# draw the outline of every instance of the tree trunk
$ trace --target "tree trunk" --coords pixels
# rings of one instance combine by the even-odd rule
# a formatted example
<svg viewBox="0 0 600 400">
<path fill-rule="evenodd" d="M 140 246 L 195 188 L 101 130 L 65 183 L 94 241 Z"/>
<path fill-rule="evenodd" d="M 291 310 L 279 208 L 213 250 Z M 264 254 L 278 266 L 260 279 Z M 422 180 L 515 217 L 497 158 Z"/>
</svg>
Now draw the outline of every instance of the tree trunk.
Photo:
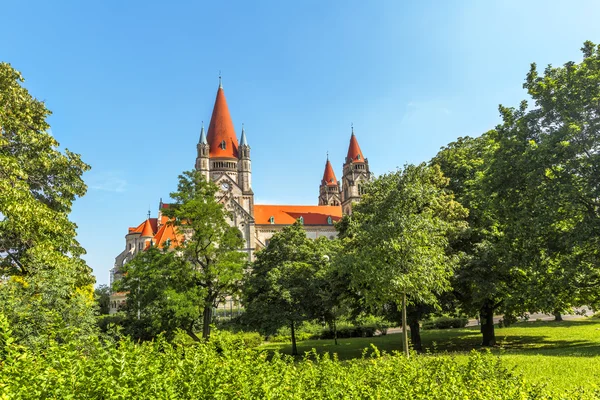
<svg viewBox="0 0 600 400">
<path fill-rule="evenodd" d="M 484 306 L 480 310 L 481 327 L 482 339 L 482 345 L 487 347 L 494 346 L 496 342 L 493 318 L 494 308 L 487 301 Z"/>
<path fill-rule="evenodd" d="M 194 341 L 199 342 L 200 340 L 200 339 L 193 330 L 191 327 L 190 329 L 186 330 L 186 332 Z"/>
<path fill-rule="evenodd" d="M 407 358 L 409 357 L 408 334 L 407 318 L 406 295 L 406 291 L 403 292 L 402 303 L 402 327 L 403 345 L 404 353 Z"/>
<path fill-rule="evenodd" d="M 291 330 L 292 348 L 292 355 L 294 356 L 298 355 L 296 342 L 295 329 L 294 321 L 292 319 L 291 324 Z"/>
<path fill-rule="evenodd" d="M 334 341 L 335 345 L 338 345 L 337 328 L 336 321 L 334 317 L 333 321 L 333 325 Z"/>
<path fill-rule="evenodd" d="M 420 327 L 419 320 L 415 319 L 411 320 L 411 321 L 409 325 L 411 334 L 410 338 L 413 346 L 413 349 L 420 352 L 422 349 L 422 345 L 420 331 Z"/>
<path fill-rule="evenodd" d="M 211 328 L 210 326 L 212 321 L 212 305 L 206 305 L 204 306 L 203 315 L 203 321 L 202 336 L 205 341 L 209 341 Z"/>
<path fill-rule="evenodd" d="M 561 315 L 560 311 L 554 311 L 554 313 L 553 314 L 555 318 L 554 321 L 563 321 L 562 315 Z"/>
</svg>

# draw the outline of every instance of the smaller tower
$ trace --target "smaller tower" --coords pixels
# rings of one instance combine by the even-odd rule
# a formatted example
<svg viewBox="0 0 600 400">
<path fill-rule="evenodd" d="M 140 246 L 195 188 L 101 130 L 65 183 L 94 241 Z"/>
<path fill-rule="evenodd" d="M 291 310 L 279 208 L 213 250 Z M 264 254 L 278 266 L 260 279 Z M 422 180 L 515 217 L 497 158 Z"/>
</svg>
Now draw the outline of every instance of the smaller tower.
<svg viewBox="0 0 600 400">
<path fill-rule="evenodd" d="M 247 142 L 244 125 L 242 123 L 242 130 L 239 145 L 238 152 L 239 156 L 238 169 L 238 184 L 242 191 L 244 195 L 252 193 L 251 184 L 251 168 L 250 147 Z"/>
<path fill-rule="evenodd" d="M 326 163 L 323 178 L 319 190 L 319 205 L 325 205 L 338 206 L 341 204 L 340 189 L 339 183 L 336 179 L 332 166 L 327 155 L 327 159 Z"/>
<path fill-rule="evenodd" d="M 352 203 L 360 201 L 363 193 L 363 185 L 371 180 L 371 175 L 368 162 L 363 155 L 357 140 L 352 126 L 351 136 L 347 155 L 343 166 L 342 189 L 342 210 L 343 214 L 352 214 Z"/>
<path fill-rule="evenodd" d="M 197 147 L 196 170 L 202 173 L 206 180 L 206 181 L 210 181 L 210 174 L 209 159 L 210 147 L 207 140 L 204 128 L 203 122 L 202 125 L 199 142 L 198 141 Z"/>
</svg>

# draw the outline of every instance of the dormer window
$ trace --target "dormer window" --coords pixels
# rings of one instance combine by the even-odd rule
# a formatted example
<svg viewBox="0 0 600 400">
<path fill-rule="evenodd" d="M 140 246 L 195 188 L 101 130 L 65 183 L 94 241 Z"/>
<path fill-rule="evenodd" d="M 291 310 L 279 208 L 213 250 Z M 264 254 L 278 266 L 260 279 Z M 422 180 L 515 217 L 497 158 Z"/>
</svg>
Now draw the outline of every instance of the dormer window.
<svg viewBox="0 0 600 400">
<path fill-rule="evenodd" d="M 223 140 L 220 145 L 221 149 L 225 150 L 226 148 L 226 142 L 227 141 Z"/>
<path fill-rule="evenodd" d="M 361 158 L 359 153 L 357 156 L 357 160 L 360 160 Z"/>
<path fill-rule="evenodd" d="M 274 218 L 272 215 L 269 219 L 269 223 L 272 224 L 274 224 Z"/>
<path fill-rule="evenodd" d="M 300 216 L 298 219 L 299 223 L 302 225 L 304 225 L 304 220 L 303 216 Z"/>
<path fill-rule="evenodd" d="M 332 225 L 333 223 L 331 216 L 329 216 L 328 215 L 327 220 L 328 225 Z"/>
</svg>

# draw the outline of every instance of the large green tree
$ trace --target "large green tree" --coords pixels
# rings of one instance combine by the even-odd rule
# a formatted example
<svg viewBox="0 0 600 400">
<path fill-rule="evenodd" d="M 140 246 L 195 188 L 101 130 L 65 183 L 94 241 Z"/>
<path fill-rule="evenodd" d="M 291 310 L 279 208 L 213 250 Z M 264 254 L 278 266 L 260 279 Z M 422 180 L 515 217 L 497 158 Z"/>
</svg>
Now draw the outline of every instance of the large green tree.
<svg viewBox="0 0 600 400">
<path fill-rule="evenodd" d="M 212 320 L 212 309 L 227 297 L 239 295 L 247 256 L 242 250 L 244 243 L 241 233 L 236 227 L 232 227 L 229 222 L 230 215 L 223 205 L 216 198 L 218 187 L 212 182 L 207 182 L 198 171 L 189 171 L 179 176 L 178 190 L 170 195 L 174 202 L 162 212 L 170 218 L 170 222 L 184 238 L 177 249 L 192 271 L 191 282 L 202 294 L 202 334 L 204 339 L 209 339 Z"/>
<path fill-rule="evenodd" d="M 498 146 L 495 137 L 495 131 L 490 131 L 477 138 L 463 137 L 445 147 L 432 159 L 431 164 L 440 166 L 444 174 L 449 180 L 448 188 L 453 192 L 460 203 L 469 209 L 468 222 L 469 227 L 462 235 L 455 237 L 451 244 L 453 251 L 462 255 L 452 279 L 453 293 L 467 313 L 480 316 L 482 337 L 482 344 L 486 346 L 495 345 L 495 332 L 493 318 L 495 312 L 514 312 L 509 301 L 511 294 L 519 292 L 515 287 L 522 276 L 510 263 L 503 262 L 501 240 L 503 236 L 503 226 L 499 223 L 489 194 L 485 189 L 488 170 Z"/>
<path fill-rule="evenodd" d="M 146 340 L 154 339 L 159 333 L 164 333 L 168 339 L 172 338 L 178 329 L 182 330 L 195 340 L 200 340 L 195 332 L 202 323 L 202 318 L 206 293 L 203 287 L 196 284 L 197 272 L 189 262 L 175 252 L 153 246 L 145 251 L 139 253 L 128 263 L 122 267 L 123 277 L 114 284 L 114 290 L 127 292 L 127 300 L 123 311 L 125 315 L 124 323 L 127 333 L 136 338 Z"/>
<path fill-rule="evenodd" d="M 530 307 L 549 312 L 567 310 L 573 306 L 585 304 L 597 306 L 599 302 L 600 272 L 599 256 L 600 234 L 600 46 L 586 41 L 582 49 L 584 59 L 579 63 L 569 62 L 559 67 L 547 66 L 542 73 L 533 63 L 524 84 L 534 103 L 522 102 L 519 108 L 499 107 L 504 121 L 497 129 L 498 150 L 490 167 L 487 188 L 495 200 L 493 205 L 500 220 L 506 225 L 505 237 L 508 261 L 531 269 L 528 296 Z"/>
<path fill-rule="evenodd" d="M 80 257 L 85 252 L 76 240 L 76 225 L 68 219 L 73 201 L 87 191 L 81 176 L 89 168 L 78 155 L 67 150 L 63 153 L 58 148 L 58 142 L 48 133 L 49 127 L 46 119 L 50 112 L 42 102 L 34 99 L 22 85 L 23 77 L 7 63 L 0 63 L 0 277 L 0 311 L 8 317 L 18 338 L 29 342 L 58 337 L 64 338 L 76 331 L 89 331 L 93 325 L 93 278 L 90 269 Z"/>
<path fill-rule="evenodd" d="M 308 238 L 301 224 L 297 221 L 294 225 L 286 227 L 271 238 L 268 246 L 259 252 L 244 285 L 244 303 L 246 310 L 245 317 L 250 324 L 266 332 L 275 332 L 279 327 L 287 325 L 291 328 L 292 344 L 292 354 L 297 355 L 295 330 L 300 322 L 317 318 L 323 318 L 329 308 L 327 316 L 333 322 L 337 316 L 335 308 L 338 304 L 335 294 L 325 295 L 324 291 L 328 289 L 324 280 L 331 275 L 328 270 L 331 261 L 330 246 L 326 237 L 313 240 Z"/>
<path fill-rule="evenodd" d="M 403 331 L 405 352 L 408 356 L 406 308 L 407 295 L 413 303 L 436 304 L 436 295 L 449 289 L 449 282 L 457 258 L 449 253 L 449 238 L 464 229 L 467 210 L 454 200 L 454 195 L 446 189 L 448 181 L 437 166 L 430 167 L 422 165 L 408 165 L 403 169 L 380 177 L 368 185 L 360 203 L 354 208 L 349 229 L 353 232 L 345 250 L 355 258 L 350 266 L 352 282 L 355 288 L 361 291 L 367 303 L 381 305 L 395 302 L 403 304 Z"/>
</svg>

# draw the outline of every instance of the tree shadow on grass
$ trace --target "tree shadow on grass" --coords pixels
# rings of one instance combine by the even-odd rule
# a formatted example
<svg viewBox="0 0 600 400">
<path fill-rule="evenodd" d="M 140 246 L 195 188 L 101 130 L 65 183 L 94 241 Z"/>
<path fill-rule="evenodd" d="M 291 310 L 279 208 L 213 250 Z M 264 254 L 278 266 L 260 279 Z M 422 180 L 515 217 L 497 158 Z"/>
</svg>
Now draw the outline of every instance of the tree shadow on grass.
<svg viewBox="0 0 600 400">
<path fill-rule="evenodd" d="M 559 322 L 550 321 L 517 323 L 510 328 L 496 328 L 497 345 L 491 351 L 500 354 L 540 355 L 557 356 L 593 357 L 600 356 L 600 321 L 592 320 L 572 320 Z M 375 345 L 380 352 L 389 354 L 402 351 L 402 341 L 400 333 L 370 338 L 339 339 L 339 345 L 335 345 L 333 340 L 313 340 L 298 343 L 299 358 L 314 348 L 319 353 L 337 354 L 338 360 L 360 359 L 364 353 L 367 357 L 372 353 L 371 344 Z M 422 332 L 422 341 L 425 352 L 433 354 L 465 354 L 474 349 L 479 350 L 485 348 L 481 346 L 481 334 L 477 325 L 469 328 L 438 330 L 427 330 Z M 556 327 L 573 328 L 572 339 L 557 338 L 552 335 L 536 334 L 515 335 L 515 328 L 534 328 L 543 329 Z M 598 326 L 598 340 L 578 339 L 575 328 L 584 328 L 589 336 L 591 325 Z M 291 344 L 280 344 L 276 350 L 284 354 L 291 354 Z M 273 347 L 267 351 L 276 351 Z"/>
</svg>

